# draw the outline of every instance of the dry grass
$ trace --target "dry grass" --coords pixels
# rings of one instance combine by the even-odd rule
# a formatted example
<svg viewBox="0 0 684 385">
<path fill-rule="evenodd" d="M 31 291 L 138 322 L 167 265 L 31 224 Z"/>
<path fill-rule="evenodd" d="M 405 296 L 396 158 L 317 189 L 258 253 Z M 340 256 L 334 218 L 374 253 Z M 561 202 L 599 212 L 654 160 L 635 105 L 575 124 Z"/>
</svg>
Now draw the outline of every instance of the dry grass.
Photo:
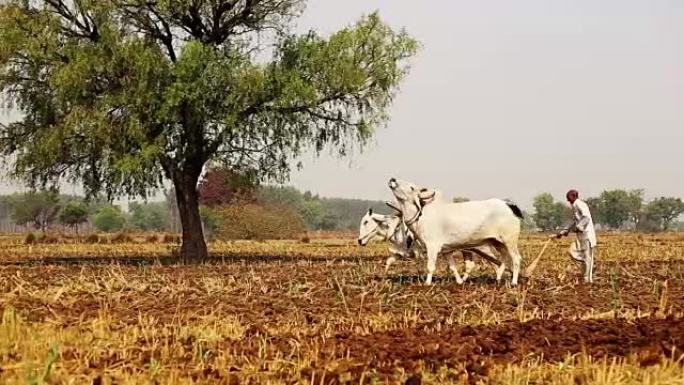
<svg viewBox="0 0 684 385">
<path fill-rule="evenodd" d="M 681 356 L 684 352 L 684 238 L 677 235 L 610 235 L 602 235 L 596 285 L 581 285 L 577 269 L 563 256 L 568 243 L 560 242 L 548 248 L 534 279 L 518 288 L 496 285 L 491 267 L 481 265 L 473 280 L 462 287 L 449 277 L 443 262 L 438 267 L 440 277 L 432 287 L 423 287 L 415 261 L 400 261 L 387 277 L 382 274 L 386 246 L 357 247 L 354 239 L 332 240 L 246 242 L 240 241 L 210 244 L 212 260 L 196 265 L 165 264 L 170 244 L 140 243 L 141 235 L 123 244 L 24 244 L 22 237 L 0 237 L 0 383 L 7 384 L 149 384 L 223 383 L 228 384 L 275 384 L 402 383 L 419 375 L 423 384 L 468 383 L 520 384 L 683 384 L 684 378 Z M 543 237 L 527 237 L 522 244 L 523 255 L 534 256 L 544 241 Z"/>
</svg>

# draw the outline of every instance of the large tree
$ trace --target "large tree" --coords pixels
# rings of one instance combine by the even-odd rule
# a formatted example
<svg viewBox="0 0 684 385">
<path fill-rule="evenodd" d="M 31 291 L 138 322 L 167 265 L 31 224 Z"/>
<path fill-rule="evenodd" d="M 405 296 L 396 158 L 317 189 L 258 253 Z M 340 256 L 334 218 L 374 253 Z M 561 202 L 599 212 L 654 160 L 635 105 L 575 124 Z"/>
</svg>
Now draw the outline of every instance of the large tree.
<svg viewBox="0 0 684 385">
<path fill-rule="evenodd" d="M 23 112 L 22 120 L 0 128 L 0 151 L 6 156 L 14 156 L 14 174 L 26 180 L 30 186 L 50 185 L 64 179 L 82 183 L 89 195 L 104 190 L 110 198 L 116 195 L 145 196 L 161 186 L 165 178 L 173 182 L 183 230 L 183 243 L 180 253 L 185 260 L 207 256 L 199 212 L 197 182 L 206 163 L 217 163 L 259 179 L 285 179 L 293 159 L 310 147 L 318 152 L 329 147 L 344 156 L 354 144 L 364 144 L 387 118 L 387 110 L 398 85 L 407 70 L 405 62 L 415 51 L 418 44 L 403 31 L 394 32 L 375 13 L 325 38 L 313 31 L 302 35 L 293 34 L 287 27 L 303 8 L 304 0 L 112 0 L 108 1 L 10 0 L 0 5 L 0 89 L 6 93 L 9 105 Z"/>
</svg>

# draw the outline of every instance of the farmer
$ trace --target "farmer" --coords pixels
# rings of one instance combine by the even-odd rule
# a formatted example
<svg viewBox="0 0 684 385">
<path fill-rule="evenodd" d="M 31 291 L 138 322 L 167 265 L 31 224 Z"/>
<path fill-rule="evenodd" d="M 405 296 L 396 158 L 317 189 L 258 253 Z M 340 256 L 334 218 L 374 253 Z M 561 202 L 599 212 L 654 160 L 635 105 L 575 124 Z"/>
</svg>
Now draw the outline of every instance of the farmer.
<svg viewBox="0 0 684 385">
<path fill-rule="evenodd" d="M 567 235 L 572 232 L 576 233 L 576 239 L 572 244 L 569 251 L 571 258 L 580 265 L 580 267 L 584 266 L 584 281 L 588 283 L 593 283 L 593 273 L 594 255 L 597 241 L 592 218 L 588 205 L 584 201 L 580 200 L 578 191 L 573 189 L 567 192 L 566 197 L 572 208 L 573 214 L 573 222 L 568 227 L 557 234 L 555 238 L 560 238 Z"/>
</svg>

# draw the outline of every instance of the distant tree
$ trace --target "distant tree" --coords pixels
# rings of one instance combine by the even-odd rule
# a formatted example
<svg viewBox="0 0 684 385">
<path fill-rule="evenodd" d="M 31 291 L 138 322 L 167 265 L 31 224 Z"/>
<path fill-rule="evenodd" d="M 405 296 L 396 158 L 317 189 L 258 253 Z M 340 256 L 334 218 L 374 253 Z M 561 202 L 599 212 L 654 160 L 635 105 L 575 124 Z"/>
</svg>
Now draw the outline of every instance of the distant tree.
<svg viewBox="0 0 684 385">
<path fill-rule="evenodd" d="M 598 219 L 600 223 L 614 229 L 619 229 L 628 221 L 632 220 L 633 215 L 638 215 L 639 210 L 633 214 L 635 198 L 627 191 L 619 189 L 614 190 L 604 190 L 599 196 L 599 206 Z"/>
<path fill-rule="evenodd" d="M 178 209 L 177 202 L 175 197 L 176 195 L 175 190 L 172 186 L 170 189 L 164 191 L 166 207 L 169 213 L 169 225 L 171 231 L 176 232 L 181 230 L 181 226 L 180 215 Z"/>
<path fill-rule="evenodd" d="M 327 212 L 321 201 L 313 199 L 309 196 L 309 200 L 305 199 L 303 203 L 301 208 L 298 210 L 307 228 L 314 229 L 322 229 L 321 226 L 323 220 L 326 216 Z M 306 194 L 303 196 L 306 197 Z"/>
<path fill-rule="evenodd" d="M 317 227 L 321 230 L 327 230 L 327 231 L 340 229 L 344 228 L 340 224 L 342 219 L 330 212 L 326 212 L 324 216 L 320 220 L 320 222 Z"/>
<path fill-rule="evenodd" d="M 288 186 L 261 186 L 257 194 L 257 201 L 262 204 L 275 205 L 285 205 L 293 207 L 298 210 L 304 206 L 305 199 L 302 193 L 294 187 Z"/>
<path fill-rule="evenodd" d="M 264 186 L 259 188 L 257 202 L 263 205 L 285 205 L 294 208 L 309 229 L 336 230 L 358 229 L 360 219 L 370 208 L 379 213 L 392 211 L 382 201 L 336 198 L 322 198 L 312 193 L 302 193 L 294 187 Z"/>
<path fill-rule="evenodd" d="M 523 212 L 523 219 L 521 223 L 521 229 L 526 231 L 535 230 L 537 227 L 536 222 L 535 224 L 534 216 L 528 212 Z"/>
<path fill-rule="evenodd" d="M 684 203 L 680 198 L 668 197 L 660 197 L 652 201 L 646 206 L 645 211 L 647 217 L 655 219 L 660 225 L 662 230 L 665 231 L 669 230 L 672 222 L 684 213 Z"/>
<path fill-rule="evenodd" d="M 93 225 L 100 231 L 107 232 L 117 231 L 123 229 L 125 222 L 125 218 L 119 207 L 110 205 L 100 208 L 96 214 L 92 218 Z"/>
<path fill-rule="evenodd" d="M 546 231 L 558 229 L 567 221 L 568 211 L 564 204 L 555 201 L 553 197 L 550 193 L 542 193 L 533 198 L 533 206 L 535 210 L 533 217 L 536 224 L 539 228 Z"/>
<path fill-rule="evenodd" d="M 590 197 L 586 198 L 582 198 L 589 207 L 592 218 L 595 223 L 604 223 L 603 219 L 601 216 L 602 213 L 601 208 L 601 201 L 599 197 Z"/>
<path fill-rule="evenodd" d="M 452 200 L 452 202 L 457 203 L 466 202 L 470 201 L 470 199 L 465 197 L 454 197 Z"/>
<path fill-rule="evenodd" d="M 639 222 L 642 215 L 642 211 L 644 203 L 644 189 L 633 189 L 628 191 L 627 196 L 627 204 L 629 219 L 632 223 L 635 229 L 639 226 Z"/>
<path fill-rule="evenodd" d="M 209 170 L 199 183 L 199 196 L 200 204 L 207 206 L 212 207 L 238 202 L 252 202 L 255 198 L 256 183 L 253 177 L 235 172 L 227 168 L 214 168 Z"/>
<path fill-rule="evenodd" d="M 202 221 L 204 232 L 207 239 L 212 239 L 223 223 L 223 219 L 220 214 L 221 206 L 214 207 L 204 206 L 204 205 L 200 207 L 200 214 Z"/>
<path fill-rule="evenodd" d="M 129 205 L 130 217 L 130 224 L 137 229 L 148 231 L 162 231 L 169 227 L 170 214 L 165 202 L 152 202 L 144 203 L 133 202 Z"/>
<path fill-rule="evenodd" d="M 0 220 L 4 220 L 11 217 L 12 207 L 13 209 L 12 203 L 11 196 L 3 195 L 5 196 L 0 196 Z"/>
<path fill-rule="evenodd" d="M 61 205 L 58 193 L 53 190 L 42 190 L 44 191 L 31 192 L 13 195 L 12 200 L 12 212 L 11 216 L 14 222 L 18 224 L 30 224 L 44 232 L 46 231 L 47 227 L 57 219 L 61 209 Z"/>
<path fill-rule="evenodd" d="M 73 227 L 78 235 L 78 226 L 82 223 L 87 222 L 89 213 L 89 209 L 88 205 L 84 202 L 80 200 L 76 200 L 67 202 L 60 214 L 60 222 L 66 225 Z"/>
</svg>

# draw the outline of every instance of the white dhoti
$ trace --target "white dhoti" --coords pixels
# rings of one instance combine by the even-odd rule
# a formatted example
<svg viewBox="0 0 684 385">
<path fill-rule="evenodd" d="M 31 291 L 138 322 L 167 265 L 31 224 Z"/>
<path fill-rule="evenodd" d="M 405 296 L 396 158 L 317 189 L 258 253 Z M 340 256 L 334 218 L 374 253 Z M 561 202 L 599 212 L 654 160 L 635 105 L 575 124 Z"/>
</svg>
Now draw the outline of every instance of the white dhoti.
<svg viewBox="0 0 684 385">
<path fill-rule="evenodd" d="M 592 242 L 587 239 L 576 239 L 570 246 L 569 254 L 575 262 L 579 264 L 584 271 L 584 280 L 589 283 L 593 282 L 593 270 L 595 246 L 592 246 Z"/>
</svg>

